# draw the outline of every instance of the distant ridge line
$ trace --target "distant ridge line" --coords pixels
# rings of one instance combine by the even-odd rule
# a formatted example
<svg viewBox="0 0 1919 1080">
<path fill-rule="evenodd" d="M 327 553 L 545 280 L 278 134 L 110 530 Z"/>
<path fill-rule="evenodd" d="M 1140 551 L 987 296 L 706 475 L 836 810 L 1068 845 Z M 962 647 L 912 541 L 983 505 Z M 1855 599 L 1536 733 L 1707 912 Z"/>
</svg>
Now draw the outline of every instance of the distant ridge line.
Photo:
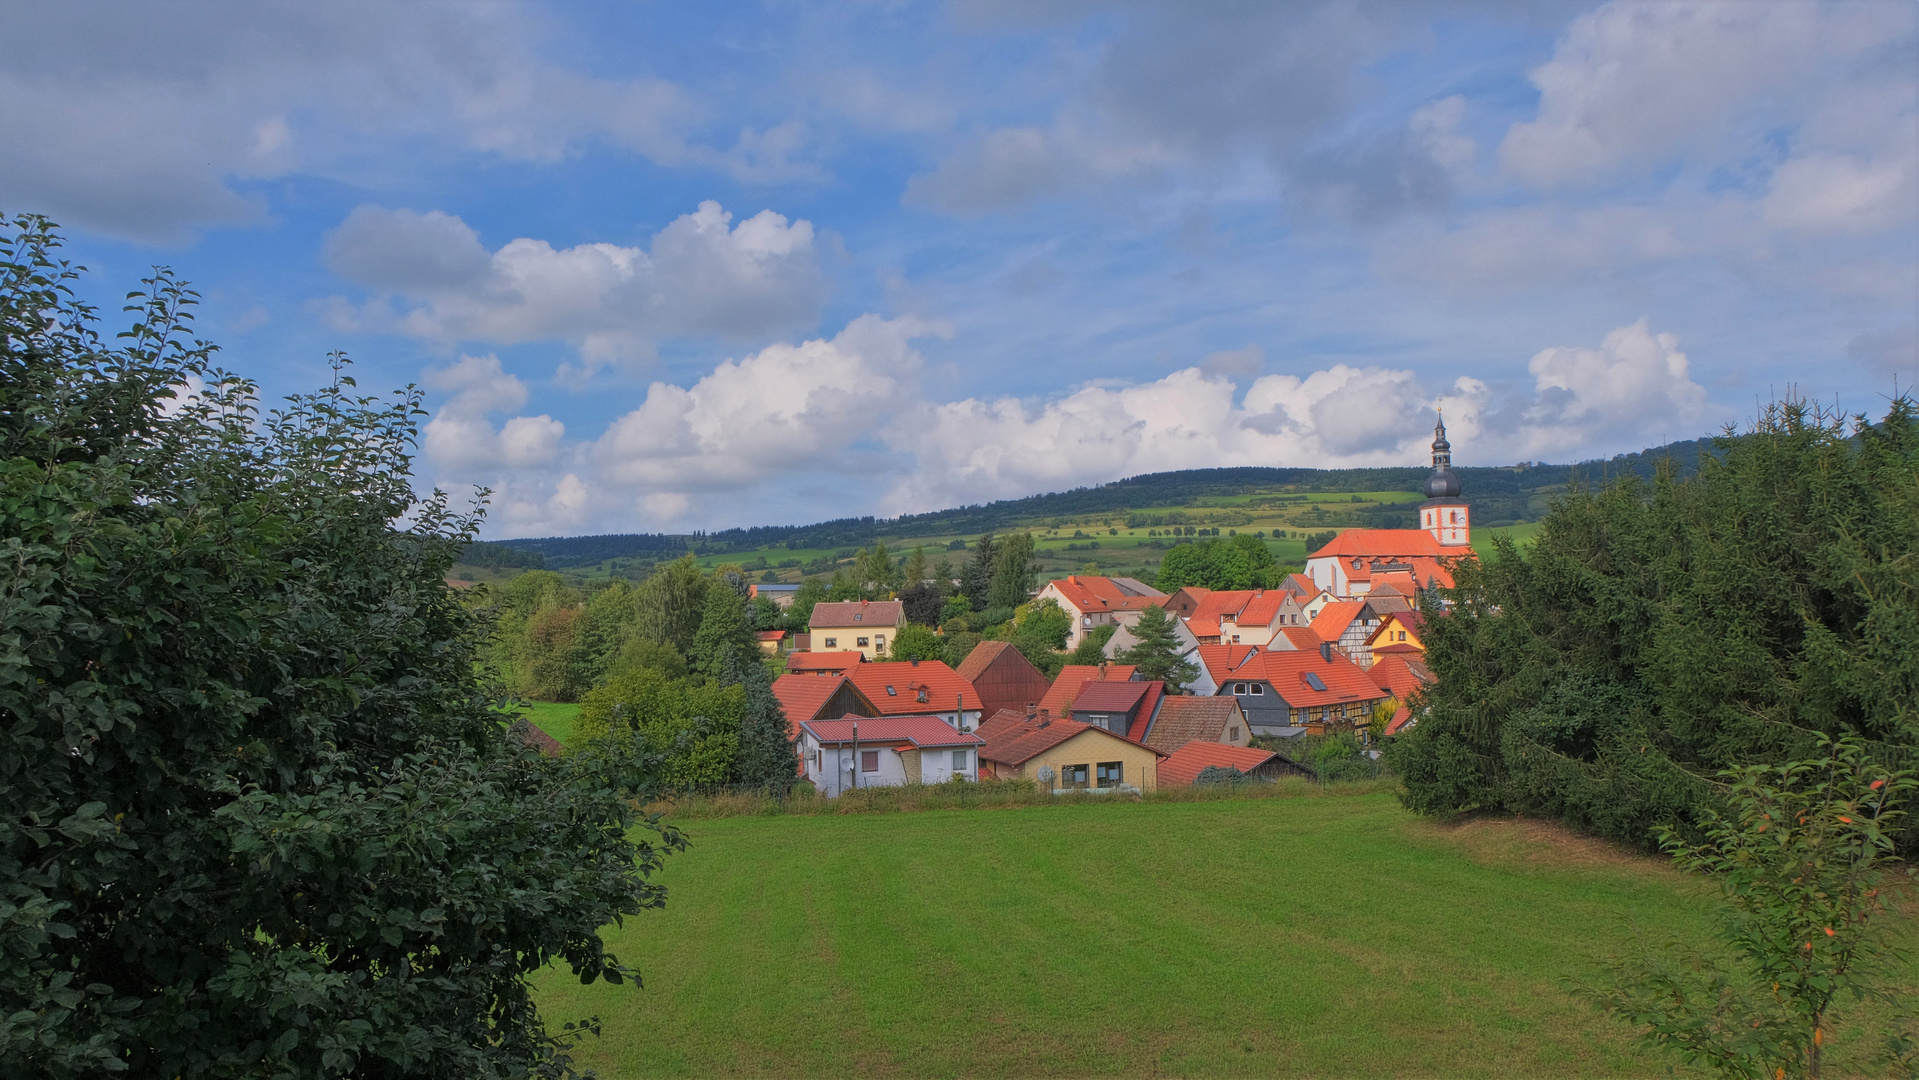
<svg viewBox="0 0 1919 1080">
<path fill-rule="evenodd" d="M 547 568 L 589 565 L 613 558 L 687 553 L 710 554 L 783 545 L 793 549 L 859 547 L 884 537 L 946 533 L 971 535 L 1003 529 L 1023 518 L 1124 512 L 1154 506 L 1181 505 L 1193 497 L 1230 495 L 1281 485 L 1302 485 L 1324 493 L 1372 491 L 1417 491 L 1430 468 L 1419 466 L 1327 470 L 1302 467 L 1245 466 L 1146 473 L 1097 485 L 891 518 L 847 517 L 803 525 L 757 526 L 679 533 L 626 533 L 514 539 L 488 542 L 541 555 Z M 1569 465 L 1518 464 L 1513 466 L 1456 468 L 1478 521 L 1525 520 L 1528 492 L 1567 484 L 1576 476 L 1595 479 L 1631 472 L 1650 479 L 1660 462 L 1672 458 L 1683 476 L 1696 470 L 1699 453 L 1712 450 L 1712 440 L 1706 437 Z"/>
</svg>

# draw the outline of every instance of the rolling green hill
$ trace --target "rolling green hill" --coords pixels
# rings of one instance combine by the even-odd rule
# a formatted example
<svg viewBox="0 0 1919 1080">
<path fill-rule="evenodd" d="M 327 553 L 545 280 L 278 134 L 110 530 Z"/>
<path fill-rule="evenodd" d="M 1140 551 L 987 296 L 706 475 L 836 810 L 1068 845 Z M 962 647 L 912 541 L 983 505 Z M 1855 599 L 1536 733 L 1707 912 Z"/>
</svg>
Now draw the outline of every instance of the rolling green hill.
<svg viewBox="0 0 1919 1080">
<path fill-rule="evenodd" d="M 1427 467 L 1365 469 L 1235 468 L 1154 473 L 1098 486 L 889 519 L 860 517 L 800 526 L 764 526 L 685 534 L 628 534 L 524 539 L 475 544 L 458 573 L 469 580 L 495 580 L 535 566 L 580 576 L 643 578 L 659 563 L 691 554 L 704 565 L 737 564 L 767 580 L 791 582 L 829 572 L 860 548 L 882 539 L 897 555 L 920 546 L 931 560 L 948 551 L 957 564 L 968 541 L 983 533 L 1025 529 L 1036 533 L 1042 577 L 1079 571 L 1122 574 L 1153 571 L 1163 550 L 1177 542 L 1169 530 L 1218 530 L 1221 537 L 1247 531 L 1264 535 L 1279 562 L 1300 565 L 1312 535 L 1350 527 L 1412 528 Z M 1670 460 L 1683 474 L 1694 470 L 1709 441 L 1693 440 L 1581 464 L 1460 468 L 1466 498 L 1473 506 L 1477 534 L 1538 521 L 1554 495 L 1576 479 L 1598 480 L 1628 472 L 1650 477 L 1661 462 Z"/>
</svg>

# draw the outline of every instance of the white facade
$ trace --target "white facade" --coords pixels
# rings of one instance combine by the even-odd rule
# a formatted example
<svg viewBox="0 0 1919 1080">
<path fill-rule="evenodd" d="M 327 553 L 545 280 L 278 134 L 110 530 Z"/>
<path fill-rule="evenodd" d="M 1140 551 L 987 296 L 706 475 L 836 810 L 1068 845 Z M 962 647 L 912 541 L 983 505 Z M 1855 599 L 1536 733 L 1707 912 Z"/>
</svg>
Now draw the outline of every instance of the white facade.
<svg viewBox="0 0 1919 1080">
<path fill-rule="evenodd" d="M 938 747 L 919 749 L 917 775 L 908 776 L 906 751 L 913 748 L 881 744 L 821 744 L 809 734 L 803 739 L 801 747 L 807 778 L 823 796 L 836 797 L 844 791 L 857 788 L 899 786 L 909 783 L 936 784 L 958 778 L 978 780 L 977 748 L 973 747 Z"/>
<path fill-rule="evenodd" d="M 1420 505 L 1420 527 L 1434 536 L 1442 546 L 1464 546 L 1470 543 L 1470 508 L 1464 502 L 1436 501 Z"/>
</svg>

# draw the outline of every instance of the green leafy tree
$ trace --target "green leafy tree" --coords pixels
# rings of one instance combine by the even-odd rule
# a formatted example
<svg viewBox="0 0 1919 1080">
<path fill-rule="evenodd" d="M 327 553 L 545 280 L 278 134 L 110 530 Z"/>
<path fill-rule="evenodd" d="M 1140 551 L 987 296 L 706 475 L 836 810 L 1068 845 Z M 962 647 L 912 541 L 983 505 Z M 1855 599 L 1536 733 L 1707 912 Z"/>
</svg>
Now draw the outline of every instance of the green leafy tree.
<svg viewBox="0 0 1919 1080">
<path fill-rule="evenodd" d="M 1130 629 L 1137 642 L 1135 646 L 1120 653 L 1119 662 L 1135 666 L 1140 678 L 1148 680 L 1163 680 L 1169 693 L 1181 693 L 1198 675 L 1198 668 L 1194 663 L 1183 658 L 1173 619 L 1158 605 L 1151 605 L 1141 611 L 1139 618 Z"/>
<path fill-rule="evenodd" d="M 786 616 L 787 627 L 796 632 L 804 632 L 808 629 L 814 606 L 819 602 L 827 598 L 827 586 L 815 578 L 809 578 L 801 583 L 800 587 L 795 591 L 793 602 L 787 609 Z"/>
<path fill-rule="evenodd" d="M 1835 1005 L 1873 997 L 1897 1003 L 1893 988 L 1909 970 L 1883 918 L 1893 877 L 1910 879 L 1917 871 L 1894 860 L 1893 836 L 1904 825 L 1902 804 L 1919 784 L 1910 771 L 1892 771 L 1874 762 L 1863 739 L 1849 736 L 1835 742 L 1819 738 L 1820 757 L 1777 765 L 1754 764 L 1720 772 L 1728 785 L 1723 808 L 1702 811 L 1704 841 L 1695 845 L 1670 826 L 1657 829 L 1660 842 L 1679 866 L 1715 877 L 1724 902 L 1718 923 L 1724 948 L 1710 954 L 1677 942 L 1650 956 L 1611 960 L 1608 985 L 1582 989 L 1597 1005 L 1636 1026 L 1644 1040 L 1732 1077 L 1820 1076 Z"/>
<path fill-rule="evenodd" d="M 1105 647 L 1119 628 L 1113 624 L 1107 624 L 1089 629 L 1070 655 L 1068 662 L 1079 665 L 1095 665 L 1105 660 Z"/>
<path fill-rule="evenodd" d="M 603 947 L 598 928 L 665 901 L 650 877 L 680 836 L 632 808 L 649 796 L 644 758 L 586 753 L 543 760 L 503 723 L 502 698 L 478 676 L 485 624 L 443 581 L 478 525 L 439 492 L 418 500 L 407 478 L 423 409 L 417 391 L 382 399 L 359 396 L 341 369 L 330 387 L 262 415 L 252 385 L 211 366 L 212 346 L 191 339 L 190 292 L 162 270 L 146 281 L 118 343 L 104 342 L 44 219 L 20 218 L 0 251 L 0 588 L 0 802 L 0 1075 L 525 1077 L 563 1071 L 566 1047 L 543 1023 L 526 979 L 556 962 L 589 981 L 633 974 Z"/>
<path fill-rule="evenodd" d="M 708 602 L 707 593 L 711 580 L 691 556 L 691 554 L 657 568 L 636 590 L 635 617 L 639 633 L 651 640 L 667 644 L 683 655 L 689 655 Z"/>
<path fill-rule="evenodd" d="M 889 658 L 897 661 L 916 660 L 945 660 L 945 643 L 938 633 L 926 626 L 910 623 L 898 632 L 890 645 Z"/>
<path fill-rule="evenodd" d="M 722 678 L 728 671 L 737 671 L 739 665 L 758 656 L 758 646 L 749 615 L 749 601 L 725 581 L 716 581 L 709 587 L 703 617 L 695 634 L 688 659 L 694 671 L 716 679 Z"/>
<path fill-rule="evenodd" d="M 1156 586 L 1160 591 L 1170 593 L 1187 586 L 1204 587 L 1207 575 L 1206 561 L 1202 549 L 1196 544 L 1179 544 L 1168 550 L 1162 558 L 1156 577 Z"/>
<path fill-rule="evenodd" d="M 673 791 L 732 784 L 736 779 L 741 750 L 741 727 L 745 710 L 746 688 L 738 682 L 728 686 L 716 680 L 674 679 L 657 670 L 643 669 L 598 687 L 586 695 L 574 731 L 576 740 L 595 748 L 633 747 L 662 759 L 662 783 Z"/>
<path fill-rule="evenodd" d="M 986 608 L 1016 608 L 1027 603 L 1034 586 L 1037 565 L 1033 562 L 1036 542 L 1029 531 L 1001 537 L 995 547 L 991 584 L 988 589 Z"/>
<path fill-rule="evenodd" d="M 923 581 L 908 587 L 900 592 L 898 598 L 902 603 L 905 617 L 909 622 L 925 627 L 935 626 L 941 623 L 946 611 L 946 601 L 931 583 Z"/>
<path fill-rule="evenodd" d="M 1391 740 L 1388 750 L 1409 808 L 1439 815 L 1483 808 L 1551 817 L 1631 844 L 1651 845 L 1658 825 L 1693 830 L 1699 813 L 1720 798 L 1708 779 L 1726 767 L 1804 759 L 1818 738 L 1858 734 L 1891 760 L 1919 743 L 1919 563 L 1919 428 L 1910 398 L 1900 397 L 1877 425 L 1824 414 L 1796 401 L 1769 407 L 1747 435 L 1718 438 L 1690 478 L 1664 466 L 1650 484 L 1632 478 L 1570 492 L 1555 503 L 1526 552 L 1497 536 L 1490 551 L 1455 567 L 1451 594 L 1425 601 L 1448 614 L 1428 621 L 1425 656 L 1438 681 L 1423 692 L 1426 708 L 1416 728 Z M 1919 838 L 1907 832 L 1904 853 L 1919 854 Z"/>
<path fill-rule="evenodd" d="M 978 644 L 984 639 L 981 634 L 968 631 L 960 631 L 947 633 L 944 638 L 945 648 L 943 658 L 949 666 L 957 670 Z"/>
</svg>

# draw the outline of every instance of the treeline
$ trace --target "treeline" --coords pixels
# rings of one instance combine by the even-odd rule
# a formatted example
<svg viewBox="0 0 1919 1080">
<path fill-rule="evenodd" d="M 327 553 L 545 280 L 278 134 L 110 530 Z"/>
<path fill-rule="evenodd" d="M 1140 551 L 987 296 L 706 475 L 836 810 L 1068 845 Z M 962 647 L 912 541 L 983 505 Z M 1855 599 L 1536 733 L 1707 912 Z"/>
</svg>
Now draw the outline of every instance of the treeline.
<svg viewBox="0 0 1919 1080">
<path fill-rule="evenodd" d="M 1103 485 L 895 518 L 853 517 L 807 525 L 761 526 L 685 534 L 636 534 L 518 539 L 501 543 L 542 554 L 549 569 L 587 566 L 618 558 L 670 560 L 684 553 L 703 555 L 776 547 L 814 550 L 866 546 L 885 536 L 999 533 L 1038 519 L 1127 514 L 1140 507 L 1187 505 L 1195 499 L 1246 494 L 1291 485 L 1308 492 L 1418 491 L 1431 470 L 1422 466 L 1339 470 L 1249 467 L 1193 470 L 1148 474 Z M 1579 477 L 1589 482 L 1630 475 L 1650 480 L 1663 463 L 1671 463 L 1682 477 L 1693 472 L 1701 454 L 1712 451 L 1710 440 L 1694 440 L 1572 465 L 1523 464 L 1510 467 L 1462 467 L 1457 469 L 1480 524 L 1501 525 L 1536 519 L 1545 506 L 1542 491 L 1561 488 Z M 1410 527 L 1412 510 L 1400 505 L 1357 510 L 1369 527 Z"/>
<path fill-rule="evenodd" d="M 1919 482 L 1919 431 L 1911 397 L 1900 397 L 1877 425 L 1825 414 L 1796 401 L 1766 409 L 1749 435 L 1718 440 L 1690 477 L 1668 467 L 1647 482 L 1634 472 L 1601 486 L 1578 486 L 1555 503 L 1528 552 L 1496 537 L 1497 556 L 1459 566 L 1448 615 L 1428 621 L 1426 660 L 1438 677 L 1417 726 L 1392 742 L 1389 759 L 1405 780 L 1407 805 L 1422 812 L 1447 814 L 1483 809 L 1543 815 L 1629 843 L 1650 847 L 1654 826 L 1690 829 L 1699 810 L 1722 797 L 1719 769 L 1813 757 L 1816 736 L 1859 735 L 1884 764 L 1909 767 L 1919 760 Z"/>
</svg>

